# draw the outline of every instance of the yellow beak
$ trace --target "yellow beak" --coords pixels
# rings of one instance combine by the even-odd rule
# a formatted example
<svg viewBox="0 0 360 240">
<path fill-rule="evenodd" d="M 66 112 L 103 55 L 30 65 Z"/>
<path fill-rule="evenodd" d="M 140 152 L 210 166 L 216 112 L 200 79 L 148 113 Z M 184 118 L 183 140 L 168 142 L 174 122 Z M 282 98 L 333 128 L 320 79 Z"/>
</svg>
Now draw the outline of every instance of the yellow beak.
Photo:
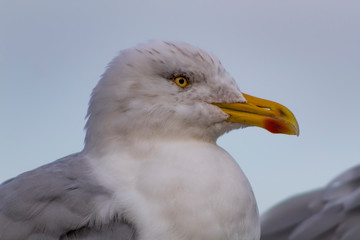
<svg viewBox="0 0 360 240">
<path fill-rule="evenodd" d="M 294 135 L 299 135 L 299 126 L 295 117 L 289 109 L 278 103 L 244 94 L 243 95 L 247 102 L 243 103 L 212 103 L 222 109 L 226 113 L 230 115 L 226 121 L 232 122 L 243 123 L 248 125 L 257 126 L 265 129 L 273 133 L 278 133 Z"/>
</svg>

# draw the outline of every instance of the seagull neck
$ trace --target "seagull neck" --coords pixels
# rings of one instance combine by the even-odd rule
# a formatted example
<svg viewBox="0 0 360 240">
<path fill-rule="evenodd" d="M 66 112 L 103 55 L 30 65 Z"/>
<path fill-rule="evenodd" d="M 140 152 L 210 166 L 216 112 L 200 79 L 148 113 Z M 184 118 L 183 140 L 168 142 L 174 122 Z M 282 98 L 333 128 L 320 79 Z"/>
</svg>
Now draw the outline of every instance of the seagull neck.
<svg viewBox="0 0 360 240">
<path fill-rule="evenodd" d="M 83 153 L 98 157 L 104 156 L 108 154 L 117 153 L 126 153 L 132 155 L 144 155 L 148 154 L 153 151 L 160 148 L 165 145 L 171 143 L 175 144 L 179 143 L 190 142 L 200 142 L 212 144 L 216 144 L 215 140 L 205 139 L 201 139 L 185 137 L 178 136 L 177 138 L 173 137 L 157 137 L 159 136 L 150 138 L 128 137 L 109 138 L 105 140 L 100 141 L 99 139 L 96 141 L 86 142 Z"/>
</svg>

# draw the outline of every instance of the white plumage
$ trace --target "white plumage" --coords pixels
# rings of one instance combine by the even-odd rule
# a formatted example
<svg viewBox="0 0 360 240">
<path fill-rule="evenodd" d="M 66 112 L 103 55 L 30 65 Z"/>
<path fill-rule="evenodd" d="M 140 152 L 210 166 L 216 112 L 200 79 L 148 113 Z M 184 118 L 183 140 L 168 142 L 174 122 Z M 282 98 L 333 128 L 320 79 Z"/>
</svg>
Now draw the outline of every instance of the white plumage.
<svg viewBox="0 0 360 240">
<path fill-rule="evenodd" d="M 137 223 L 137 228 L 142 229 L 141 239 L 239 239 L 242 234 L 244 239 L 257 239 L 259 235 L 259 222 L 255 200 L 248 181 L 233 159 L 215 144 L 216 138 L 232 128 L 237 128 L 242 125 L 223 122 L 228 116 L 210 102 L 244 102 L 245 100 L 233 80 L 224 69 L 218 59 L 201 50 L 186 44 L 176 44 L 161 42 L 153 42 L 149 45 L 141 45 L 133 49 L 125 51 L 111 62 L 108 69 L 94 91 L 89 109 L 85 153 L 89 156 L 97 181 L 115 193 L 115 199 L 110 199 L 121 204 L 108 203 L 104 206 L 112 205 L 111 212 L 127 209 L 126 217 Z M 168 79 L 177 74 L 190 75 L 192 86 L 185 90 L 177 86 Z M 94 148 L 92 140 L 97 141 Z"/>
</svg>

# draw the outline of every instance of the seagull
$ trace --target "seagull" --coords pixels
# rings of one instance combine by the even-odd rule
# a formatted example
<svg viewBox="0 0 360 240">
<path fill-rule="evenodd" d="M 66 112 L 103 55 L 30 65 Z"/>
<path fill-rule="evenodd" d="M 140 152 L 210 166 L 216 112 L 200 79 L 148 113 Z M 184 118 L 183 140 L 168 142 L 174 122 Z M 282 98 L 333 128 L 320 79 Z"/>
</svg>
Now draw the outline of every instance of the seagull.
<svg viewBox="0 0 360 240">
<path fill-rule="evenodd" d="M 299 135 L 299 127 L 294 115 L 285 107 L 277 103 L 248 95 L 241 92 L 233 79 L 214 55 L 187 43 L 159 41 L 155 40 L 123 51 L 111 61 L 92 93 L 88 109 L 84 150 L 22 174 L 5 182 L 0 185 L 0 240 L 72 240 L 76 239 L 167 240 L 258 240 L 260 236 L 260 224 L 256 201 L 251 187 L 246 177 L 234 159 L 223 149 L 216 144 L 217 138 L 230 130 L 252 126 L 261 127 L 273 133 Z"/>
<path fill-rule="evenodd" d="M 297 195 L 280 203 L 268 211 L 263 215 L 261 220 L 262 232 L 261 240 L 358 240 L 360 237 L 360 166 L 356 166 L 341 174 L 334 179 L 325 187 Z"/>
</svg>

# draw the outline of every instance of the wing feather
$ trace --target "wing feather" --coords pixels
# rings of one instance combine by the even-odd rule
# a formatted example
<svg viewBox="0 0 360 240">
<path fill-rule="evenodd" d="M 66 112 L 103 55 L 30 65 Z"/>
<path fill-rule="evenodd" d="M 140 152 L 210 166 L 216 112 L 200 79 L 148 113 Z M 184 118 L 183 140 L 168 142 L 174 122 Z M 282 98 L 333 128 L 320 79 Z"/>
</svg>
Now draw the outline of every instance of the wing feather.
<svg viewBox="0 0 360 240">
<path fill-rule="evenodd" d="M 49 164 L 28 172 L 22 174 L 15 178 L 9 180 L 0 185 L 0 239 L 15 240 L 45 239 L 47 240 L 58 239 L 86 239 L 81 237 L 87 235 L 87 239 L 94 239 L 90 236 L 105 236 L 96 239 L 134 239 L 134 228 L 120 217 L 120 222 L 111 220 L 95 226 L 90 225 L 96 217 L 93 210 L 99 202 L 105 201 L 111 197 L 111 193 L 103 187 L 98 185 L 92 180 L 89 168 L 81 154 L 74 154 Z M 114 233 L 118 236 L 123 236 L 123 238 L 115 238 Z M 120 216 L 122 213 L 116 213 Z"/>
<path fill-rule="evenodd" d="M 360 231 L 360 165 L 345 172 L 333 180 L 324 188 L 311 192 L 296 196 L 277 205 L 262 216 L 262 240 L 352 240 L 359 239 Z"/>
</svg>

